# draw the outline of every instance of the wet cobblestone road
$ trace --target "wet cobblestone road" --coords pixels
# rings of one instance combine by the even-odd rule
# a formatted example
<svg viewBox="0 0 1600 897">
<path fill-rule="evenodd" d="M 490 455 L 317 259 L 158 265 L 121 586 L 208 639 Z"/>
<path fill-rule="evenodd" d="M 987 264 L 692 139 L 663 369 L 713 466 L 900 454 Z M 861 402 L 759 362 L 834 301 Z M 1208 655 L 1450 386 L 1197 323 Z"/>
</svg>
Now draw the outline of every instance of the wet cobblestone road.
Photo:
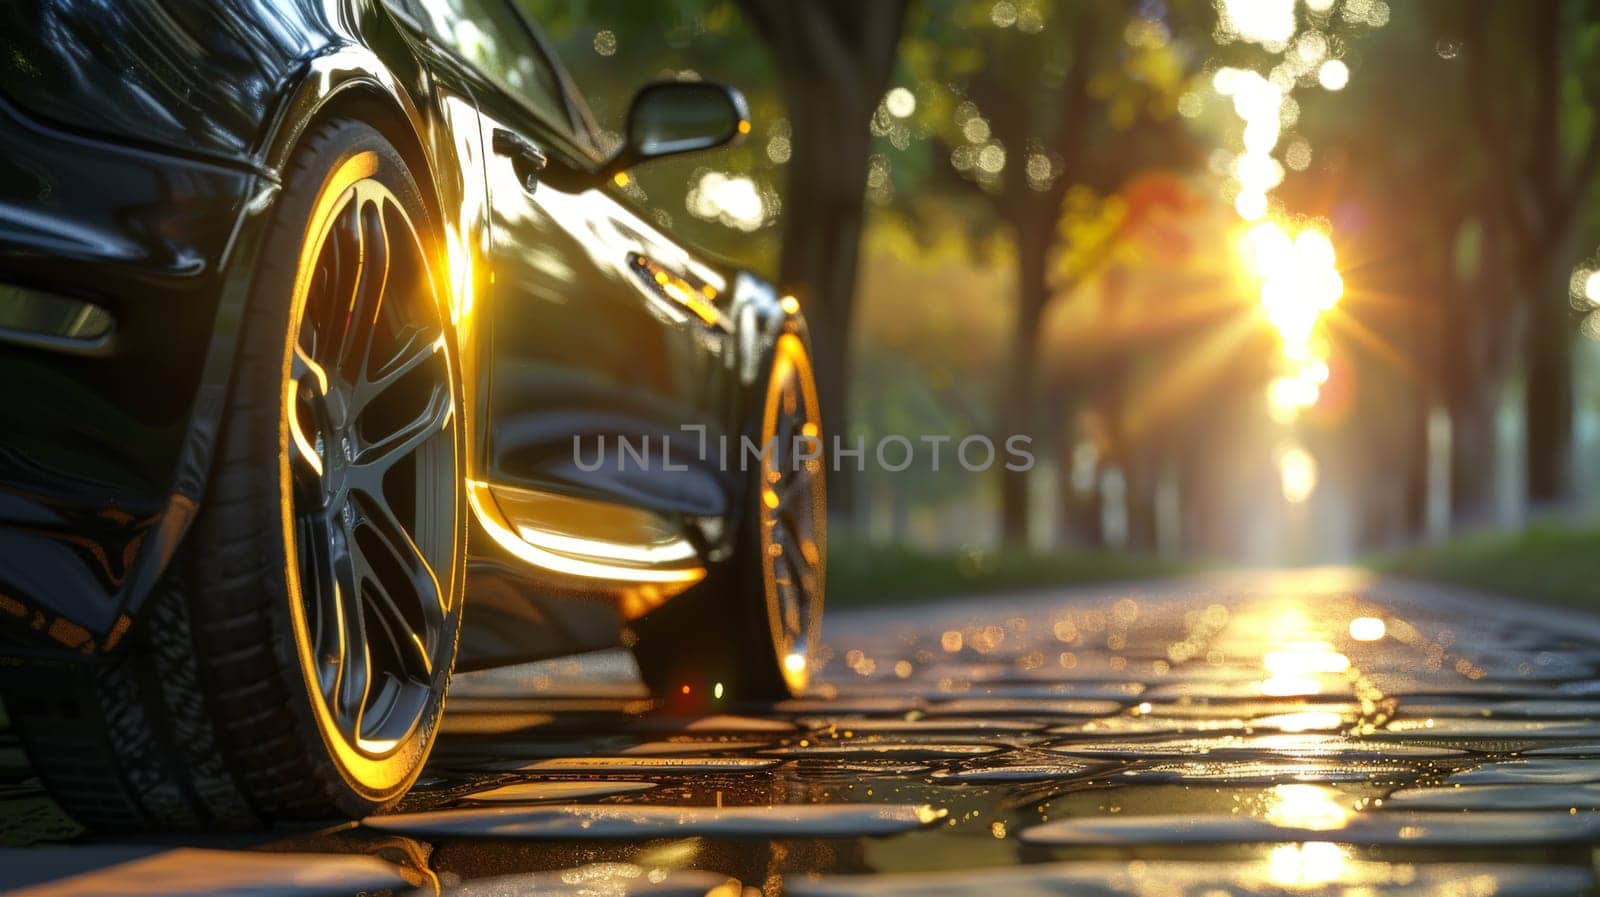
<svg viewBox="0 0 1600 897">
<path fill-rule="evenodd" d="M 1118 587 L 834 613 L 829 619 L 817 694 L 774 706 L 720 705 L 689 716 L 645 701 L 625 654 L 613 652 L 459 678 L 429 773 L 399 812 L 332 829 L 240 842 L 48 844 L 71 835 L 21 769 L 13 742 L 0 747 L 5 840 L 37 844 L 0 851 L 0 882 L 52 894 L 368 894 L 386 891 L 466 895 L 1183 895 L 1531 895 L 1592 894 L 1600 826 L 1600 619 L 1330 570 L 1223 576 L 1146 588 Z"/>
</svg>

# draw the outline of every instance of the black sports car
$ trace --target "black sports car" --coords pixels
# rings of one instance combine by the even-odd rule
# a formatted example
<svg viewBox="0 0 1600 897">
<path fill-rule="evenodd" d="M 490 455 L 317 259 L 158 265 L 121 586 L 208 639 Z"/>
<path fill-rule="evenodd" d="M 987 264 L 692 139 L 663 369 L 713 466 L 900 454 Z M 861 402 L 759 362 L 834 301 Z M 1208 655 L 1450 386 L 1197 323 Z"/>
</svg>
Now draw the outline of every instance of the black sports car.
<svg viewBox="0 0 1600 897">
<path fill-rule="evenodd" d="M 397 801 L 416 778 L 437 732 L 450 671 L 622 643 L 656 693 L 702 707 L 739 698 L 777 698 L 803 689 L 820 619 L 825 543 L 819 417 L 803 322 L 792 296 L 673 241 L 621 189 L 631 165 L 737 141 L 750 127 L 740 94 L 703 81 L 649 84 L 635 96 L 622 149 L 604 153 L 581 96 L 513 0 L 23 0 L 0 6 L 0 491 L 0 684 L 9 716 L 54 797 L 81 821 L 100 828 L 248 827 L 279 818 L 363 814 Z"/>
</svg>

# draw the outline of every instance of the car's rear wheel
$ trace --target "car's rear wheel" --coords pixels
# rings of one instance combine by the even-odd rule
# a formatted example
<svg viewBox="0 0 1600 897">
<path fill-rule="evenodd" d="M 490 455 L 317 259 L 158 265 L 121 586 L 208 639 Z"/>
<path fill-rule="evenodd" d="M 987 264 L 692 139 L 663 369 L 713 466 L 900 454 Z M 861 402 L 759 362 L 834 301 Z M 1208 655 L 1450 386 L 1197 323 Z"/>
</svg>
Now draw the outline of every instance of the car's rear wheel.
<svg viewBox="0 0 1600 897">
<path fill-rule="evenodd" d="M 805 343 L 796 333 L 779 336 L 753 426 L 764 449 L 760 465 L 749 472 L 735 556 L 698 585 L 633 624 L 634 653 L 647 684 L 666 699 L 697 704 L 737 698 L 767 700 L 800 695 L 808 687 L 821 627 L 826 570 L 826 511 L 825 468 L 817 392 Z"/>
<path fill-rule="evenodd" d="M 5 695 L 33 759 L 53 795 L 78 820 L 99 828 L 245 827 L 280 818 L 365 814 L 400 799 L 419 772 L 433 741 L 454 656 L 460 615 L 465 521 L 458 370 L 443 292 L 428 247 L 435 245 L 429 211 L 400 153 L 376 129 L 355 120 L 335 119 L 310 129 L 293 157 L 258 258 L 207 497 L 182 557 L 121 655 L 52 682 L 41 676 L 20 677 Z"/>
</svg>

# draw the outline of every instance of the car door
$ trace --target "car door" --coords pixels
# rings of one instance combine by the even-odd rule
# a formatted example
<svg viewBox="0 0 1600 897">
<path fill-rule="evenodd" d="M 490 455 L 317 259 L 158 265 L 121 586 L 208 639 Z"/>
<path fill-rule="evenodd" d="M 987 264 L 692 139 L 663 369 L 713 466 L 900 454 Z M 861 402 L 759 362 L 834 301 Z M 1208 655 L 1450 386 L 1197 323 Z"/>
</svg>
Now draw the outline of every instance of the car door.
<svg viewBox="0 0 1600 897">
<path fill-rule="evenodd" d="M 457 50 L 476 75 L 471 87 L 483 129 L 489 220 L 488 277 L 480 277 L 473 309 L 481 355 L 476 366 L 487 411 L 485 440 L 473 474 L 500 490 L 546 493 L 629 506 L 660 516 L 670 525 L 684 518 L 722 517 L 728 509 L 731 486 L 702 444 L 717 445 L 722 427 L 712 394 L 730 350 L 730 326 L 714 301 L 728 286 L 719 275 L 644 220 L 591 175 L 600 160 L 565 94 L 563 77 L 531 27 L 506 0 L 419 0 L 432 29 Z"/>
</svg>

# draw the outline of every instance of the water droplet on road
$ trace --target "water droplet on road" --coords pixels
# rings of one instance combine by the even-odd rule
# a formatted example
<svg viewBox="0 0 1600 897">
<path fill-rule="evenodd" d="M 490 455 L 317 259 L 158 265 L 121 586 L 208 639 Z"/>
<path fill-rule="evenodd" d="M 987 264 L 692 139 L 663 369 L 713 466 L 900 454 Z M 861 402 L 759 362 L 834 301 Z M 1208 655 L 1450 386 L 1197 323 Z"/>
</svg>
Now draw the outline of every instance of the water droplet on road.
<svg viewBox="0 0 1600 897">
<path fill-rule="evenodd" d="M 483 837 L 551 839 L 636 839 L 670 837 L 784 838 L 841 838 L 882 836 L 918 829 L 942 818 L 942 812 L 925 805 L 839 803 L 827 805 L 790 805 L 727 807 L 666 806 L 631 804 L 472 808 L 368 817 L 362 824 L 370 828 L 431 837 Z"/>
<path fill-rule="evenodd" d="M 764 758 L 692 758 L 670 757 L 568 757 L 535 761 L 515 766 L 518 771 L 546 774 L 625 775 L 658 775 L 662 774 L 691 775 L 755 772 L 769 769 L 779 764 L 781 760 Z"/>
<path fill-rule="evenodd" d="M 1489 784 L 1573 784 L 1600 781 L 1600 761 L 1560 759 L 1540 759 L 1510 760 L 1484 764 L 1452 774 L 1445 780 L 1447 784 L 1475 785 Z"/>
<path fill-rule="evenodd" d="M 1570 784 L 1548 785 L 1504 784 L 1500 785 L 1463 785 L 1458 787 L 1415 788 L 1396 791 L 1385 798 L 1385 807 L 1392 806 L 1408 809 L 1445 810 L 1565 810 L 1575 808 L 1580 811 L 1600 808 L 1600 784 Z"/>
<path fill-rule="evenodd" d="M 765 755 L 789 758 L 803 758 L 812 759 L 831 758 L 849 760 L 872 758 L 911 761 L 972 758 L 1002 752 L 1005 747 L 988 744 L 961 744 L 889 742 L 867 740 L 835 741 L 766 749 L 760 752 Z"/>
<path fill-rule="evenodd" d="M 658 787 L 654 782 L 639 782 L 533 781 L 510 784 L 464 795 L 463 799 L 478 801 L 503 801 L 532 802 L 589 799 L 647 791 Z"/>
<path fill-rule="evenodd" d="M 1018 782 L 1059 781 L 1085 778 L 1113 768 L 1115 764 L 1101 763 L 1064 763 L 999 765 L 974 767 L 951 770 L 943 770 L 933 773 L 931 777 L 936 782 L 951 784 L 984 784 Z"/>
<path fill-rule="evenodd" d="M 1510 812 L 1474 815 L 1451 812 L 1376 812 L 1354 814 L 1337 826 L 1278 825 L 1268 819 L 1243 816 L 1160 815 L 1132 817 L 1079 818 L 1056 821 L 1024 829 L 1019 836 L 1023 842 L 1042 845 L 1233 844 L 1265 842 L 1328 842 L 1349 844 L 1491 846 L 1590 842 L 1600 836 L 1600 815 L 1587 813 Z"/>
</svg>

